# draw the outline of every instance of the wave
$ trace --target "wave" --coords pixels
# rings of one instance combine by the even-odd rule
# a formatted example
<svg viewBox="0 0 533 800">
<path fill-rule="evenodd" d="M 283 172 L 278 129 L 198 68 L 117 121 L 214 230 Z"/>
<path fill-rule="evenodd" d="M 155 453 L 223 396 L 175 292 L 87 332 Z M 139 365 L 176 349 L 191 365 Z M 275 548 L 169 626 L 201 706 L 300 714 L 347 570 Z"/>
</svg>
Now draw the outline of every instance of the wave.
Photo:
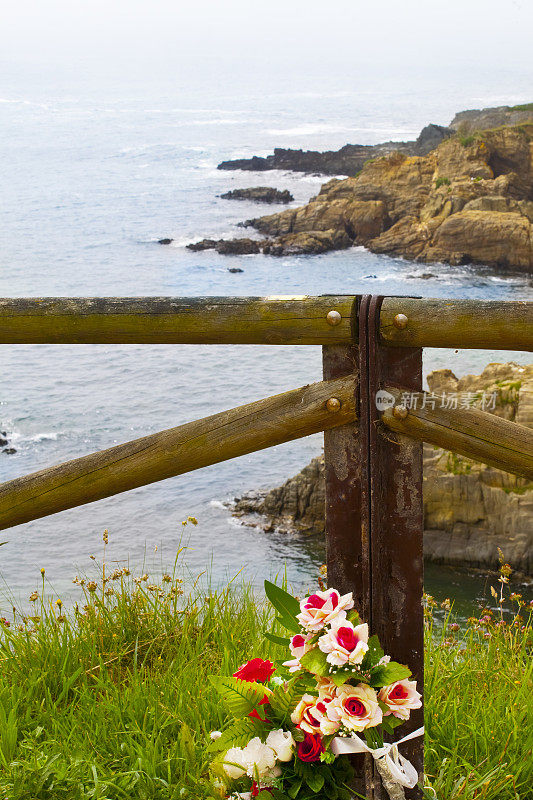
<svg viewBox="0 0 533 800">
<path fill-rule="evenodd" d="M 372 136 L 389 137 L 393 139 L 408 137 L 417 138 L 419 131 L 415 129 L 405 128 L 406 129 L 390 128 L 360 127 L 340 125 L 329 123 L 317 124 L 309 123 L 290 128 L 280 129 L 269 129 L 266 133 L 276 136 L 283 135 L 290 136 L 327 134 L 334 133 L 362 133 L 368 136 Z"/>
</svg>

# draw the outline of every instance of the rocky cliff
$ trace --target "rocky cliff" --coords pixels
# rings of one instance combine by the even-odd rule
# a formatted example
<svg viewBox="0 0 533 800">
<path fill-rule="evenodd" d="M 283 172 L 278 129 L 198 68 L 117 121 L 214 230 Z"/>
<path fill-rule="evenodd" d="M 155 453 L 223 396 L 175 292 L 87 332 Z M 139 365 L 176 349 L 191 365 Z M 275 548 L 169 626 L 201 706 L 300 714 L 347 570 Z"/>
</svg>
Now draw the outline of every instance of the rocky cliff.
<svg viewBox="0 0 533 800">
<path fill-rule="evenodd" d="M 330 180 L 307 205 L 250 220 L 242 224 L 254 228 L 267 238 L 254 244 L 254 251 L 280 256 L 340 249 L 354 244 L 363 245 L 373 252 L 405 257 L 417 261 L 457 264 L 476 263 L 499 268 L 527 272 L 533 271 L 533 123 L 493 129 L 465 136 L 455 134 L 425 156 L 409 156 L 397 151 L 366 163 L 357 177 Z M 230 252 L 234 252 L 240 240 L 233 240 Z"/>
<path fill-rule="evenodd" d="M 498 564 L 497 547 L 501 548 L 514 569 L 527 574 L 533 574 L 533 485 L 522 479 L 426 444 L 424 450 L 424 547 L 426 559 L 437 562 L 495 569 Z M 267 529 L 277 529 L 288 532 L 296 530 L 319 534 L 324 532 L 324 487 L 323 456 L 316 458 L 298 474 L 281 486 L 261 495 L 250 495 L 236 501 L 234 512 L 237 516 L 262 515 L 261 524 Z M 511 364 L 489 364 L 480 376 L 468 375 L 458 380 L 450 370 L 439 370 L 428 375 L 429 388 L 435 393 L 456 393 L 495 414 L 533 428 L 533 364 L 525 367 Z"/>
</svg>

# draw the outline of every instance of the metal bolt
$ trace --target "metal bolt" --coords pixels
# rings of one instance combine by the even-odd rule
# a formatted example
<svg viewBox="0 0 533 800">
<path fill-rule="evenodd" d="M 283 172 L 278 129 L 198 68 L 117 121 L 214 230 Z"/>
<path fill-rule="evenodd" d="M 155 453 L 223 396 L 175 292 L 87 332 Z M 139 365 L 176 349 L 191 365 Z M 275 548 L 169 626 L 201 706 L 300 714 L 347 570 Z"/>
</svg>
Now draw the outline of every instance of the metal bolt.
<svg viewBox="0 0 533 800">
<path fill-rule="evenodd" d="M 339 411 L 341 407 L 341 403 L 338 398 L 332 397 L 327 400 L 326 405 L 327 410 L 332 413 L 335 413 Z"/>
<path fill-rule="evenodd" d="M 393 416 L 397 419 L 403 420 L 407 417 L 409 412 L 407 408 L 403 405 L 395 405 L 392 410 Z"/>
<path fill-rule="evenodd" d="M 342 317 L 340 313 L 336 310 L 332 310 L 328 312 L 326 318 L 327 322 L 332 326 L 338 325 L 342 321 Z"/>
<path fill-rule="evenodd" d="M 405 329 L 407 326 L 409 321 L 407 316 L 405 314 L 399 313 L 394 318 L 393 322 L 395 326 L 399 329 Z"/>
</svg>

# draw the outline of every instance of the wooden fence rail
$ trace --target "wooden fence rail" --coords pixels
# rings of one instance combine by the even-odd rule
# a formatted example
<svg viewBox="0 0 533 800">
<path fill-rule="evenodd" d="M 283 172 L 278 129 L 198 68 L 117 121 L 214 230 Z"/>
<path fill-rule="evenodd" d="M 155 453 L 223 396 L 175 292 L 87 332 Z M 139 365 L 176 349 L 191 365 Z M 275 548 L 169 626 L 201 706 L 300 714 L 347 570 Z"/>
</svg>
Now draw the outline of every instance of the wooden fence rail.
<svg viewBox="0 0 533 800">
<path fill-rule="evenodd" d="M 130 298 L 0 298 L 0 343 L 100 343 L 269 344 L 300 344 L 305 345 L 352 344 L 357 341 L 357 297 L 353 295 L 327 295 L 318 297 L 186 298 L 158 297 Z M 392 346 L 474 348 L 533 350 L 533 304 L 520 301 L 509 302 L 388 297 L 382 303 L 379 330 L 383 344 Z"/>
<path fill-rule="evenodd" d="M 356 418 L 353 376 L 316 383 L 213 415 L 100 451 L 0 484 L 0 530 L 175 476 L 285 442 L 355 422 Z M 442 397 L 420 393 L 409 393 L 417 407 L 407 411 L 401 403 L 404 390 L 386 385 L 385 390 L 396 399 L 396 404 L 382 413 L 381 419 L 388 428 L 533 480 L 533 430 L 474 408 L 460 411 L 440 408 Z"/>
<path fill-rule="evenodd" d="M 355 405 L 350 377 L 316 383 L 144 437 L 0 484 L 0 530 L 10 527 L 216 463 L 351 422 L 355 419 Z"/>
</svg>

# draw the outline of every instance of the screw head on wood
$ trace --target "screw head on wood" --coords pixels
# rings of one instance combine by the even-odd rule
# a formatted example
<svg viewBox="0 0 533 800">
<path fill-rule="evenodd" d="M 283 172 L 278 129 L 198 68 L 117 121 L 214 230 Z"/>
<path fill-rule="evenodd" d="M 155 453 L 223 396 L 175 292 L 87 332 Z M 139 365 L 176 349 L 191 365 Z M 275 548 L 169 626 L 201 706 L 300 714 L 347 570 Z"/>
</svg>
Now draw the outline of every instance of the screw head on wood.
<svg viewBox="0 0 533 800">
<path fill-rule="evenodd" d="M 341 401 L 337 398 L 333 397 L 326 400 L 326 407 L 329 412 L 334 413 L 338 412 L 341 407 Z"/>
<path fill-rule="evenodd" d="M 340 313 L 336 310 L 332 310 L 328 312 L 326 318 L 327 322 L 332 326 L 338 325 L 342 321 L 342 317 Z"/>
<path fill-rule="evenodd" d="M 407 417 L 409 412 L 407 408 L 403 405 L 395 405 L 392 410 L 393 416 L 397 419 L 403 420 Z"/>
<path fill-rule="evenodd" d="M 405 314 L 399 313 L 394 318 L 393 322 L 395 326 L 399 329 L 405 329 L 407 326 L 409 321 L 407 316 Z"/>
</svg>

